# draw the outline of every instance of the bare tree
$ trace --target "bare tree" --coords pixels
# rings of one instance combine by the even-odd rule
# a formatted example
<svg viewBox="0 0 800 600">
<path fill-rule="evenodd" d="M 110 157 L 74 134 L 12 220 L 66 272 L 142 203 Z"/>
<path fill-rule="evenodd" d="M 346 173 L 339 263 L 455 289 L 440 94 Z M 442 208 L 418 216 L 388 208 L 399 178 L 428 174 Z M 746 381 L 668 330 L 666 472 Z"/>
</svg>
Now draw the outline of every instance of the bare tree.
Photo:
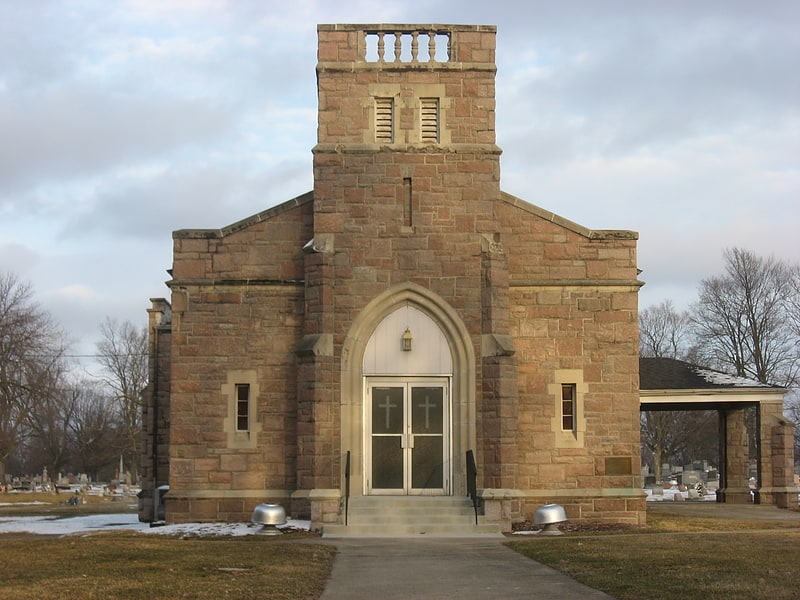
<svg viewBox="0 0 800 600">
<path fill-rule="evenodd" d="M 646 451 L 645 458 L 652 457 L 653 472 L 658 479 L 661 474 L 661 466 L 666 463 L 685 465 L 696 459 L 707 458 L 717 459 L 718 453 L 718 426 L 717 413 L 713 411 L 644 411 L 641 416 L 642 443 Z"/>
<path fill-rule="evenodd" d="M 30 285 L 21 282 L 12 274 L 0 273 L 0 482 L 5 482 L 5 461 L 19 444 L 30 409 L 43 394 L 48 394 L 52 381 L 47 375 L 63 356 L 65 347 L 64 335 L 53 323 L 49 314 L 42 310 L 33 302 Z"/>
<path fill-rule="evenodd" d="M 641 436 L 645 461 L 652 461 L 655 477 L 660 477 L 662 463 L 679 461 L 684 464 L 692 460 L 718 455 L 715 450 L 717 434 L 716 427 L 708 425 L 715 422 L 716 414 L 712 411 L 644 411 L 641 417 Z M 640 311 L 639 315 L 640 337 L 640 356 L 645 357 L 687 360 L 693 355 L 693 345 L 690 314 L 686 311 L 677 311 L 670 299 Z"/>
<path fill-rule="evenodd" d="M 800 264 L 795 264 L 790 266 L 789 274 L 790 276 L 788 288 L 788 296 L 787 300 L 788 310 L 789 326 L 796 340 L 800 343 Z"/>
<path fill-rule="evenodd" d="M 110 399 L 104 395 L 97 382 L 85 381 L 78 383 L 74 391 L 76 399 L 75 414 L 71 422 L 71 446 L 74 464 L 83 472 L 88 474 L 96 481 L 111 479 L 118 460 L 117 426 L 113 408 Z"/>
<path fill-rule="evenodd" d="M 97 345 L 100 362 L 106 371 L 103 381 L 109 390 L 118 420 L 120 447 L 120 451 L 135 478 L 138 477 L 138 469 L 140 457 L 141 431 L 142 396 L 148 380 L 147 334 L 146 327 L 138 328 L 129 321 L 121 323 L 107 318 L 101 326 L 102 339 Z"/>
<path fill-rule="evenodd" d="M 688 311 L 679 312 L 675 309 L 671 300 L 666 300 L 658 304 L 649 307 L 639 312 L 640 348 L 640 357 L 661 357 L 683 359 L 687 356 L 690 344 L 691 320 Z"/>
<path fill-rule="evenodd" d="M 692 319 L 704 361 L 708 365 L 765 383 L 792 386 L 796 383 L 800 364 L 800 343 L 793 328 L 792 299 L 792 266 L 772 257 L 764 259 L 746 250 L 736 248 L 725 251 L 726 274 L 701 281 L 699 298 L 693 309 Z"/>
<path fill-rule="evenodd" d="M 772 257 L 764 258 L 742 249 L 735 248 L 725 251 L 726 269 L 724 275 L 701 281 L 699 300 L 693 308 L 693 324 L 706 363 L 710 366 L 764 383 L 780 385 L 792 389 L 800 383 L 800 265 L 787 263 Z M 787 415 L 795 421 L 795 433 L 800 429 L 800 410 L 795 405 L 797 396 L 790 393 L 786 404 Z M 751 438 L 751 449 L 755 447 L 753 417 L 748 415 L 748 431 Z M 800 455 L 800 437 L 795 437 L 795 453 Z"/>
<path fill-rule="evenodd" d="M 76 414 L 77 400 L 75 392 L 64 387 L 65 379 L 63 370 L 59 364 L 60 360 L 55 362 L 40 371 L 36 385 L 37 394 L 25 413 L 25 424 L 30 444 L 37 458 L 36 471 L 41 472 L 42 467 L 46 467 L 54 477 L 71 459 L 70 429 Z"/>
</svg>

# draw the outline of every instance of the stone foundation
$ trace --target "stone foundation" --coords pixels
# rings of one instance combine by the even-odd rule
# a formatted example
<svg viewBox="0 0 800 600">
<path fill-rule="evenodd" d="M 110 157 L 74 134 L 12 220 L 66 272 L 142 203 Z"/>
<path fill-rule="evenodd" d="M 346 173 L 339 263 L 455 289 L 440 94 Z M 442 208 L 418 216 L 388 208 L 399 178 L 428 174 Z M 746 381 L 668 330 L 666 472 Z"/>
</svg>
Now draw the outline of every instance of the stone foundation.
<svg viewBox="0 0 800 600">
<path fill-rule="evenodd" d="M 255 496 L 251 495 L 215 497 L 205 494 L 201 496 L 179 491 L 169 491 L 164 499 L 168 524 L 195 522 L 250 522 L 253 511 L 258 504 L 264 503 L 279 504 L 285 508 L 290 506 L 291 500 L 288 494 L 284 494 L 264 496 Z"/>
<path fill-rule="evenodd" d="M 485 489 L 480 493 L 484 508 L 484 519 L 490 523 L 501 523 L 503 531 L 510 531 L 515 522 L 532 521 L 536 509 L 545 504 L 557 504 L 563 506 L 570 521 L 588 521 L 641 526 L 646 524 L 646 496 L 643 491 L 623 489 L 590 491 L 586 490 L 582 492 L 576 490 L 556 491 L 549 495 L 514 490 Z"/>
</svg>

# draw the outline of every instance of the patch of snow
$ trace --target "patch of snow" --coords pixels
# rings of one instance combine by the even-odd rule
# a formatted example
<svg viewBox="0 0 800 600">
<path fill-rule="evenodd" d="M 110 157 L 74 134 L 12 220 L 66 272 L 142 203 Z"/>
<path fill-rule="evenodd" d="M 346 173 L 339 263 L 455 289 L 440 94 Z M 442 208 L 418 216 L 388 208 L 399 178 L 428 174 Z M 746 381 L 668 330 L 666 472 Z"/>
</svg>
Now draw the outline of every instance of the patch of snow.
<svg viewBox="0 0 800 600">
<path fill-rule="evenodd" d="M 136 514 L 99 514 L 65 518 L 60 518 L 49 516 L 10 517 L 0 517 L 0 533 L 28 533 L 46 535 L 67 535 L 91 531 L 122 529 L 142 529 L 149 525 L 139 522 Z"/>
<path fill-rule="evenodd" d="M 176 535 L 184 537 L 203 536 L 243 536 L 257 534 L 262 528 L 261 524 L 241 523 L 194 523 L 167 525 L 149 528 L 144 532 L 153 534 Z M 286 525 L 277 529 L 291 529 L 310 530 L 310 521 L 287 519 Z"/>
<path fill-rule="evenodd" d="M 70 535 L 97 531 L 118 530 L 131 530 L 149 534 L 176 535 L 185 537 L 198 536 L 244 536 L 258 533 L 262 527 L 247 523 L 191 523 L 153 527 L 148 523 L 139 522 L 137 514 L 126 513 L 122 514 L 100 514 L 61 518 L 46 516 L 20 517 L 0 517 L 0 533 L 27 533 L 39 535 Z M 286 525 L 278 528 L 290 530 L 310 530 L 310 521 L 288 519 Z"/>
<path fill-rule="evenodd" d="M 708 382 L 712 384 L 734 387 L 771 387 L 758 381 L 711 370 L 699 368 L 694 368 L 695 372 L 702 377 Z"/>
<path fill-rule="evenodd" d="M 649 488 L 644 490 L 647 495 L 646 501 L 651 502 L 676 501 L 676 496 L 680 496 L 684 501 L 688 501 L 690 497 L 689 491 L 682 491 L 675 487 L 676 488 L 666 489 L 660 494 L 654 494 L 652 489 Z M 694 502 L 701 501 L 709 501 L 716 502 L 716 493 L 710 493 L 698 498 L 693 498 L 690 500 Z"/>
</svg>

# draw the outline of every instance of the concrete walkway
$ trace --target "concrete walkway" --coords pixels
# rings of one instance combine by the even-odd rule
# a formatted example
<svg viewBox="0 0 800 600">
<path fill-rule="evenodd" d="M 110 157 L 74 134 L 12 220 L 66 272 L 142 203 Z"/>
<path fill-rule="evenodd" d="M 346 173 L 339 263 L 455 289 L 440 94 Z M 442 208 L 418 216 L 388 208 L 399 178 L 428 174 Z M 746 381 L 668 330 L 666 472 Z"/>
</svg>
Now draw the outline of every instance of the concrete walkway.
<svg viewBox="0 0 800 600">
<path fill-rule="evenodd" d="M 358 600 L 362 599 L 405 600 L 420 599 L 431 600 L 456 598 L 462 600 L 526 598 L 554 600 L 611 598 L 605 594 L 585 586 L 554 570 L 502 546 L 507 539 L 470 537 L 450 538 L 344 538 L 330 541 L 338 550 L 330 579 L 321 600 Z"/>
<path fill-rule="evenodd" d="M 355 600 L 379 598 L 383 600 L 444 599 L 474 600 L 487 599 L 609 599 L 608 595 L 588 587 L 552 569 L 514 552 L 502 545 L 509 538 L 483 537 L 439 538 L 419 536 L 402 538 L 341 538 L 324 542 L 337 546 L 338 552 L 330 579 L 321 600 Z M 732 505 L 703 502 L 692 503 L 664 502 L 648 504 L 648 511 L 684 515 L 688 517 L 709 517 L 754 520 L 773 520 L 797 522 L 800 527 L 800 511 L 778 509 L 772 506 Z"/>
</svg>

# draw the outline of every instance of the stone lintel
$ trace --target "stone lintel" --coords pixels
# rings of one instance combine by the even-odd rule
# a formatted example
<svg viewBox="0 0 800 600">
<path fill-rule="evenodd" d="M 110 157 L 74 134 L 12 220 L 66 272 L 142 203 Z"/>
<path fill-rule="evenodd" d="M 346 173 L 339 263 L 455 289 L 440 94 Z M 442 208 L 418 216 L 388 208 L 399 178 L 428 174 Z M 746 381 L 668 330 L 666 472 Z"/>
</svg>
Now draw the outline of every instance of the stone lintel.
<svg viewBox="0 0 800 600">
<path fill-rule="evenodd" d="M 253 278 L 241 279 L 213 278 L 211 279 L 173 279 L 166 282 L 166 285 L 171 288 L 192 287 L 297 287 L 304 286 L 305 282 L 303 279 L 280 280 L 274 279 L 259 279 Z"/>
<path fill-rule="evenodd" d="M 317 24 L 317 31 L 385 31 L 390 33 L 415 31 L 426 32 L 432 31 L 437 32 L 462 31 L 465 32 L 482 32 L 497 33 L 497 25 L 474 24 L 416 23 L 384 23 L 380 24 L 376 23 L 369 24 L 357 23 L 335 23 L 333 24 Z"/>
<path fill-rule="evenodd" d="M 445 146 L 430 144 L 412 144 L 402 143 L 388 144 L 366 143 L 318 143 L 312 150 L 312 154 L 372 154 L 378 152 L 392 152 L 406 154 L 465 154 L 502 155 L 502 150 L 495 144 L 449 144 Z"/>
<path fill-rule="evenodd" d="M 334 488 L 316 488 L 312 489 L 305 489 L 297 490 L 291 493 L 292 500 L 337 500 L 341 498 L 342 494 L 341 490 Z"/>
<path fill-rule="evenodd" d="M 291 494 L 290 490 L 280 489 L 263 489 L 259 490 L 249 489 L 229 490 L 231 489 L 219 490 L 189 490 L 171 489 L 164 495 L 171 499 L 218 499 L 241 498 L 250 498 L 259 499 L 263 501 L 273 498 L 288 498 Z"/>
<path fill-rule="evenodd" d="M 634 291 L 646 284 L 639 280 L 613 279 L 546 279 L 548 280 L 530 281 L 512 281 L 508 284 L 510 288 L 550 288 L 557 289 L 594 287 L 597 288 L 616 288 L 616 291 L 626 292 L 629 291 Z"/>
<path fill-rule="evenodd" d="M 645 498 L 647 495 L 644 490 L 636 488 L 574 488 L 568 489 L 559 488 L 555 489 L 545 489 L 527 490 L 519 492 L 519 498 L 542 498 L 543 502 L 547 503 L 545 499 L 550 498 L 603 498 L 616 497 Z"/>
<path fill-rule="evenodd" d="M 456 61 L 448 62 L 404 63 L 406 62 L 392 63 L 366 62 L 361 61 L 345 62 L 326 62 L 318 62 L 316 69 L 318 73 L 344 72 L 348 73 L 368 71 L 382 71 L 386 72 L 397 71 L 449 71 L 460 72 L 479 71 L 497 73 L 497 68 L 493 63 L 477 62 L 462 62 Z"/>
<path fill-rule="evenodd" d="M 500 488 L 486 488 L 478 491 L 478 495 L 485 500 L 499 500 L 519 498 L 525 495 L 520 489 Z"/>
</svg>

